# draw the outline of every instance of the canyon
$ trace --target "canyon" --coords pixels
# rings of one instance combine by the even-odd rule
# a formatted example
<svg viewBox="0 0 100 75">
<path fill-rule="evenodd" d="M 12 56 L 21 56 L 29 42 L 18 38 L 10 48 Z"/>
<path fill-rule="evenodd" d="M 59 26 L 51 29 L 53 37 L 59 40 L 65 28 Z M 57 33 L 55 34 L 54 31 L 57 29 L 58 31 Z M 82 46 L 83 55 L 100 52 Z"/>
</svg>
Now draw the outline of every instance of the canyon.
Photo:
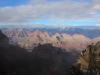
<svg viewBox="0 0 100 75">
<path fill-rule="evenodd" d="M 10 44 L 9 43 L 9 38 L 0 31 L 0 61 L 1 59 L 0 64 L 0 75 L 53 75 L 58 74 L 67 68 L 68 68 L 72 65 L 71 64 L 75 63 L 77 58 L 75 54 L 76 54 L 78 53 L 74 51 L 72 52 L 67 52 L 64 50 L 63 50 L 60 48 L 55 47 L 50 44 L 43 44 L 45 45 L 38 44 L 38 46 L 33 48 L 32 51 L 33 52 L 27 52 L 25 49 L 18 46 L 17 46 Z M 74 55 L 72 54 L 75 53 Z"/>
<path fill-rule="evenodd" d="M 30 29 L 22 28 L 8 28 L 6 29 L 2 29 L 2 31 L 9 39 L 9 43 L 20 46 L 21 47 L 26 49 L 28 49 L 26 50 L 31 52 L 33 48 L 37 46 L 40 42 L 40 44 L 44 44 L 49 43 L 56 47 L 59 47 L 66 50 L 67 51 L 78 50 L 80 51 L 85 49 L 89 44 L 98 42 L 100 39 L 100 29 L 90 29 L 74 28 L 75 29 L 71 28 L 67 29 L 68 28 L 63 29 L 59 28 L 61 29 L 54 28 L 56 29 L 49 28 L 51 29 L 41 28 L 34 28 Z"/>
<path fill-rule="evenodd" d="M 89 35 L 88 36 L 74 32 L 75 34 L 72 35 L 64 32 L 65 33 L 60 33 L 59 31 L 54 33 L 51 33 L 46 31 L 44 32 L 38 29 L 38 30 L 31 31 L 31 30 L 19 28 L 15 29 L 15 28 L 13 29 L 8 29 L 0 31 L 0 40 L 1 64 L 1 70 L 0 74 L 4 75 L 7 74 L 12 75 L 10 74 L 16 75 L 16 74 L 20 75 L 25 74 L 31 75 L 32 74 L 42 75 L 40 74 L 46 75 L 48 74 L 53 75 L 57 74 L 58 75 L 62 75 L 62 73 L 66 73 L 64 75 L 68 74 L 85 75 L 95 75 L 100 74 L 100 40 L 100 36 L 96 35 L 96 32 L 94 38 L 88 37 Z M 89 34 L 91 34 L 90 32 Z M 97 42 L 98 40 L 99 42 Z"/>
</svg>

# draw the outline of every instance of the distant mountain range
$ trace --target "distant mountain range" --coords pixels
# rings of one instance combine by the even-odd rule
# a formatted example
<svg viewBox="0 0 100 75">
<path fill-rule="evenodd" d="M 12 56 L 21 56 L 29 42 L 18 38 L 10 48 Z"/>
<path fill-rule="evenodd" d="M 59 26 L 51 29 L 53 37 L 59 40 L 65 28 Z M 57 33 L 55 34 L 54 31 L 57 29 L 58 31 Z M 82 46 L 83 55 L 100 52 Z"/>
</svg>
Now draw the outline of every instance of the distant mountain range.
<svg viewBox="0 0 100 75">
<path fill-rule="evenodd" d="M 92 26 L 94 25 L 88 26 L 80 26 L 66 25 L 51 25 L 37 24 L 33 24 L 31 25 L 0 25 L 0 29 L 4 28 L 2 29 L 13 28 L 25 28 L 30 29 L 37 28 L 41 29 L 42 28 L 51 29 L 55 29 L 59 28 L 62 29 L 66 29 L 67 27 L 67 29 L 71 28 L 75 28 L 88 29 L 100 29 L 100 26 L 95 26 L 97 25 Z"/>
<path fill-rule="evenodd" d="M 10 41 L 10 43 L 17 45 L 19 45 L 21 47 L 28 49 L 28 50 L 32 50 L 33 48 L 34 47 L 38 45 L 38 43 L 44 44 L 46 43 L 50 43 L 54 46 L 66 49 L 67 51 L 75 49 L 80 50 L 82 50 L 86 48 L 86 46 L 90 44 L 91 43 L 95 43 L 100 40 L 100 28 L 99 26 L 97 27 L 98 26 L 94 27 L 80 27 L 76 26 L 78 27 L 70 27 L 54 28 L 28 28 L 27 29 L 25 28 L 1 28 L 3 33 L 9 37 Z"/>
</svg>

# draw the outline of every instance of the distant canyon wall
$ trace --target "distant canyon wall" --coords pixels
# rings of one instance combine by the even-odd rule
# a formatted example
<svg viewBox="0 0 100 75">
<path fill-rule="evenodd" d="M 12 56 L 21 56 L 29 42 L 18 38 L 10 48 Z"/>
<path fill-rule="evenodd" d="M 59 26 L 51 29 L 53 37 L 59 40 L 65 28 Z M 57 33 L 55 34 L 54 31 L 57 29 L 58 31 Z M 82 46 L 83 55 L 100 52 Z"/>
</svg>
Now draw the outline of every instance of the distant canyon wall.
<svg viewBox="0 0 100 75">
<path fill-rule="evenodd" d="M 70 31 L 63 32 L 62 30 L 62 32 L 58 30 L 59 31 L 55 30 L 55 32 L 53 32 L 52 28 L 50 33 L 50 28 L 48 31 L 44 29 L 44 31 L 40 29 L 41 30 L 34 30 L 32 31 L 31 29 L 31 31 L 27 29 L 19 28 L 15 29 L 7 29 L 2 31 L 3 33 L 9 37 L 10 41 L 10 43 L 17 45 L 19 45 L 19 46 L 27 49 L 28 50 L 32 50 L 33 48 L 34 47 L 38 45 L 38 43 L 44 44 L 46 43 L 50 43 L 54 46 L 66 49 L 66 51 L 73 50 L 73 49 L 76 50 L 74 49 L 78 50 L 82 50 L 86 48 L 86 46 L 92 43 L 95 43 L 100 40 L 99 32 L 98 31 L 100 30 L 95 31 L 97 30 L 91 30 L 91 33 L 90 30 L 87 30 L 83 32 L 84 31 L 80 29 L 80 32 L 78 28 L 77 32 L 76 30 L 74 31 L 70 30 Z M 92 37 L 96 37 L 94 38 L 90 38 Z M 72 34 L 73 32 L 73 36 Z M 87 37 L 86 35 L 87 33 Z M 89 35 L 90 37 L 88 37 Z"/>
</svg>

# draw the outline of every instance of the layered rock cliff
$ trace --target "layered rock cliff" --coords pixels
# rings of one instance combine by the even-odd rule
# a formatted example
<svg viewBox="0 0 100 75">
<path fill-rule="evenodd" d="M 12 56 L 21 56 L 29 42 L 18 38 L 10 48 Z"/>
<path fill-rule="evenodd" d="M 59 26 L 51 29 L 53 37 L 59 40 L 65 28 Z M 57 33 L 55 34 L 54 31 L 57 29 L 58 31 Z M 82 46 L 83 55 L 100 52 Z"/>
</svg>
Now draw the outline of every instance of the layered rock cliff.
<svg viewBox="0 0 100 75">
<path fill-rule="evenodd" d="M 71 35 L 66 32 L 61 33 L 57 32 L 53 34 L 50 33 L 52 32 L 44 31 L 45 32 L 38 30 L 34 31 L 30 31 L 26 29 L 10 29 L 6 30 L 3 30 L 3 33 L 9 37 L 10 41 L 10 43 L 14 44 L 15 46 L 16 44 L 23 48 L 28 49 L 26 50 L 30 51 L 35 47 L 39 44 L 38 43 L 44 44 L 49 43 L 51 43 L 53 46 L 63 48 L 67 50 L 65 51 L 70 51 L 74 49 L 81 50 L 85 49 L 88 44 L 90 43 L 91 39 L 86 37 L 87 36 L 85 36 L 81 34 L 75 34 Z"/>
<path fill-rule="evenodd" d="M 100 42 L 95 43 L 97 44 L 92 44 L 87 46 L 86 50 L 82 51 L 81 53 L 80 51 L 79 57 L 81 66 L 80 69 L 83 70 L 88 70 L 92 69 L 93 70 L 97 69 L 100 70 Z"/>
</svg>

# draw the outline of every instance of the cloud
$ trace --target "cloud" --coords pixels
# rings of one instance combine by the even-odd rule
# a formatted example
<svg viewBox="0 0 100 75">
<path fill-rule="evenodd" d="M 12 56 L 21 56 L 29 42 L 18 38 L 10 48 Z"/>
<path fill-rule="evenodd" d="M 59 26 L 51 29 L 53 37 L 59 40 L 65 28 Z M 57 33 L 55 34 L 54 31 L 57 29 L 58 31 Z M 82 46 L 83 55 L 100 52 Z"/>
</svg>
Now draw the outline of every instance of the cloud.
<svg viewBox="0 0 100 75">
<path fill-rule="evenodd" d="M 100 24 L 96 24 L 95 26 L 100 26 Z"/>
<path fill-rule="evenodd" d="M 30 0 L 30 2 L 26 5 L 15 6 L 11 6 L 1 7 L 0 10 L 0 23 L 13 23 L 11 24 L 16 23 L 17 25 L 17 23 L 21 24 L 22 23 L 26 23 L 31 20 L 32 22 L 33 20 L 33 22 L 38 20 L 41 19 L 48 20 L 63 21 L 99 21 L 100 23 L 100 14 L 96 13 L 100 10 L 100 0 L 94 0 L 90 2 L 83 2 L 85 1 L 79 2 L 68 0 L 61 0 L 55 1 L 51 0 L 53 1 L 41 0 Z"/>
<path fill-rule="evenodd" d="M 93 0 L 93 6 L 95 7 L 92 7 L 96 10 L 100 10 L 100 0 Z"/>
</svg>

